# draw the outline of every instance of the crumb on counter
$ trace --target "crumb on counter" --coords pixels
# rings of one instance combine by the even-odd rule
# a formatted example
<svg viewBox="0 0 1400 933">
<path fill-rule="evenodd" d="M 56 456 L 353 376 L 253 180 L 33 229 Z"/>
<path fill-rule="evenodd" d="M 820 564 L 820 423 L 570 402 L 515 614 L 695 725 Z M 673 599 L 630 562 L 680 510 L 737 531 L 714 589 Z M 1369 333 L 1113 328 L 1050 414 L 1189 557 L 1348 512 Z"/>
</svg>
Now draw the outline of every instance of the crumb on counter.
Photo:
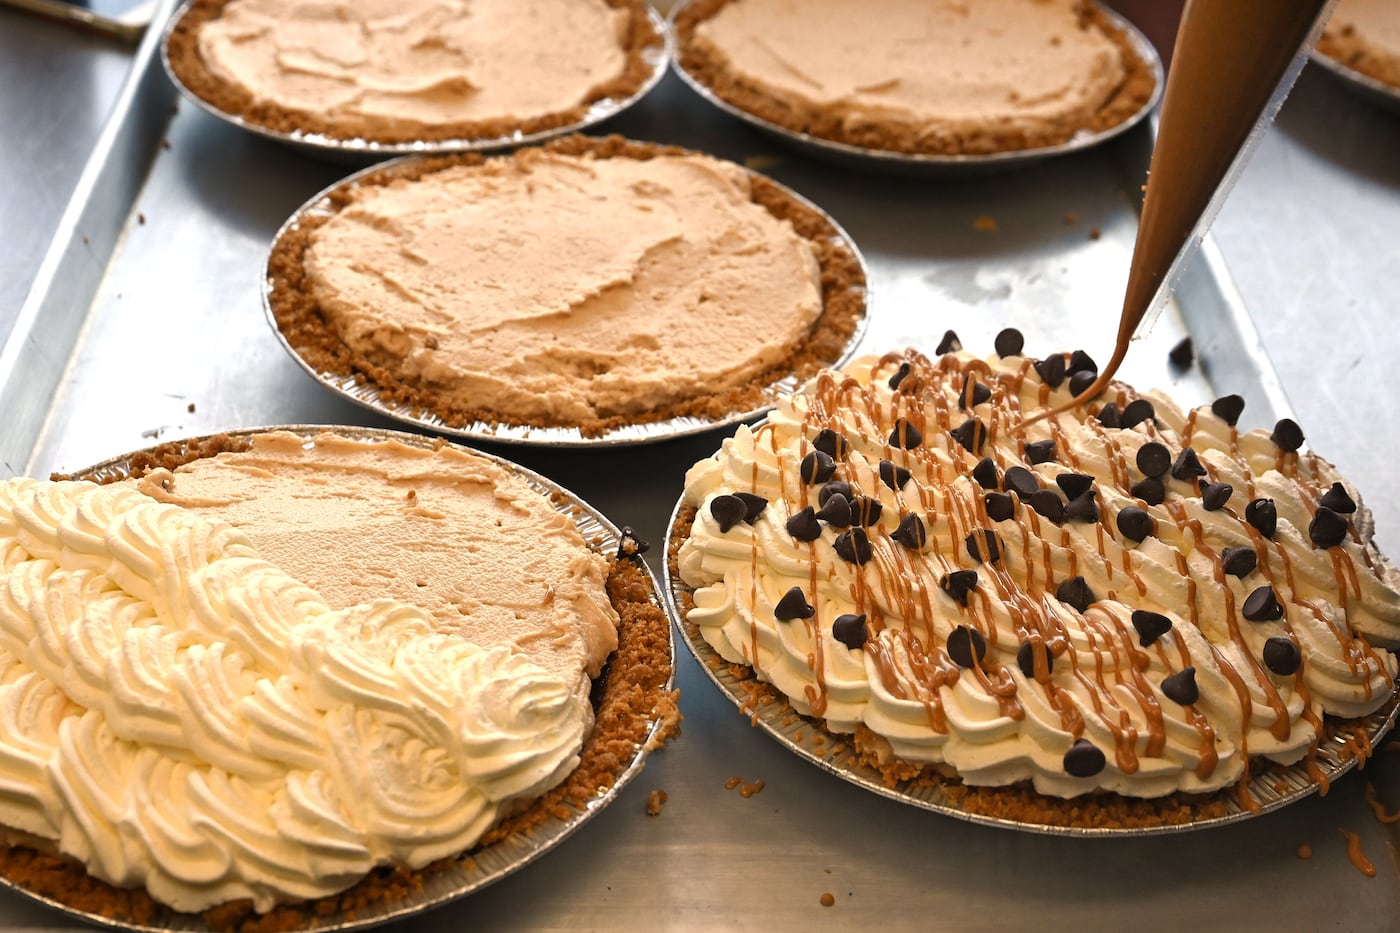
<svg viewBox="0 0 1400 933">
<path fill-rule="evenodd" d="M 660 789 L 655 789 L 648 794 L 646 801 L 646 811 L 649 816 L 655 816 L 659 815 L 668 799 L 667 791 Z"/>
<path fill-rule="evenodd" d="M 1297 858 L 1304 860 L 1310 859 L 1313 853 L 1310 845 L 1305 843 L 1298 846 L 1296 853 Z"/>
<path fill-rule="evenodd" d="M 190 402 L 187 407 L 187 411 L 190 413 L 194 413 L 196 410 L 196 405 L 194 402 Z"/>
<path fill-rule="evenodd" d="M 985 233 L 995 233 L 999 231 L 999 227 L 997 221 L 992 217 L 988 215 L 980 215 L 973 222 L 973 229 L 978 232 Z"/>
<path fill-rule="evenodd" d="M 1078 216 L 1076 212 L 1072 211 L 1067 211 L 1064 216 L 1064 223 L 1067 225 L 1074 225 L 1078 220 Z"/>
<path fill-rule="evenodd" d="M 834 896 L 828 892 L 824 892 L 820 898 L 821 905 L 825 907 L 830 907 L 834 906 L 835 900 Z"/>
<path fill-rule="evenodd" d="M 1095 226 L 1090 231 L 1089 235 L 1090 239 L 1096 241 L 1101 238 L 1101 231 L 1099 227 Z"/>
</svg>

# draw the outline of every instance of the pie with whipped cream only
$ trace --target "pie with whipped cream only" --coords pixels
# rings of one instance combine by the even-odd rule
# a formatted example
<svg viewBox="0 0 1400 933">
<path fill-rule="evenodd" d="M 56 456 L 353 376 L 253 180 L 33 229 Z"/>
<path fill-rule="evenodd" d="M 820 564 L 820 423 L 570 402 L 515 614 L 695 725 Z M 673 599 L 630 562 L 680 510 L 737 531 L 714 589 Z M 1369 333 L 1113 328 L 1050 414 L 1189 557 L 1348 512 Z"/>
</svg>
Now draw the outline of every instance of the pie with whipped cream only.
<svg viewBox="0 0 1400 933">
<path fill-rule="evenodd" d="M 79 910 L 136 922 L 200 912 L 211 928 L 300 929 L 319 918 L 402 898 L 477 846 L 587 804 L 616 779 L 620 750 L 638 748 L 655 718 L 673 719 L 666 615 L 650 601 L 645 571 L 626 555 L 609 559 L 587 543 L 569 516 L 502 464 L 457 448 L 279 432 L 171 447 L 139 461 L 136 478 L 110 483 L 16 479 L 0 483 L 0 825 L 4 826 L 0 871 L 11 881 Z M 591 695 L 607 661 L 607 687 Z"/>
<path fill-rule="evenodd" d="M 1400 90 L 1400 6 L 1390 0 L 1339 0 L 1318 43 L 1320 52 L 1356 71 Z"/>
<path fill-rule="evenodd" d="M 679 65 L 717 96 L 744 111 L 785 129 L 867 149 L 929 155 L 981 155 L 1060 145 L 1084 132 L 1097 133 L 1117 125 L 1141 111 L 1156 91 L 1154 71 L 1119 27 L 1089 0 L 939 0 L 917 3 L 892 0 L 694 0 L 674 14 Z"/>
<path fill-rule="evenodd" d="M 950 353 L 929 359 L 914 349 L 863 358 L 817 377 L 756 427 L 744 426 L 687 473 L 683 503 L 690 510 L 673 530 L 673 567 L 692 593 L 686 621 L 722 659 L 751 670 L 798 711 L 844 736 L 889 780 L 951 780 L 969 810 L 1046 823 L 1136 825 L 1190 820 L 1233 797 L 1251 808 L 1248 782 L 1268 766 L 1307 763 L 1335 722 L 1369 716 L 1393 701 L 1400 634 L 1400 574 L 1373 545 L 1371 513 L 1326 460 L 1303 449 L 1299 426 L 1285 418 L 1272 431 L 1236 429 L 1244 400 L 1233 395 L 1185 412 L 1160 392 L 1139 394 L 1119 382 L 1088 405 L 1021 428 L 1021 419 L 1074 397 L 1098 371 L 1085 353 L 1023 356 L 1018 332 L 1007 330 L 997 341 L 1000 352 L 984 360 L 949 342 Z"/>
<path fill-rule="evenodd" d="M 579 122 L 596 101 L 626 99 L 638 92 L 654 72 L 644 53 L 664 43 L 638 0 L 304 0 L 192 0 L 170 32 L 167 48 L 169 65 L 186 88 L 218 110 L 274 132 L 386 143 L 487 139 L 537 133 Z"/>
<path fill-rule="evenodd" d="M 733 163 L 691 151 L 611 138 L 574 137 L 496 157 L 468 155 L 399 163 L 333 192 L 329 211 L 308 211 L 278 239 L 269 262 L 269 302 L 282 334 L 303 360 L 322 373 L 352 374 L 376 387 L 382 400 L 436 416 L 451 427 L 476 423 L 579 428 L 584 434 L 687 415 L 711 419 L 764 406 L 771 383 L 795 373 L 802 379 L 839 359 L 864 312 L 864 272 L 829 220 L 767 180 Z"/>
</svg>

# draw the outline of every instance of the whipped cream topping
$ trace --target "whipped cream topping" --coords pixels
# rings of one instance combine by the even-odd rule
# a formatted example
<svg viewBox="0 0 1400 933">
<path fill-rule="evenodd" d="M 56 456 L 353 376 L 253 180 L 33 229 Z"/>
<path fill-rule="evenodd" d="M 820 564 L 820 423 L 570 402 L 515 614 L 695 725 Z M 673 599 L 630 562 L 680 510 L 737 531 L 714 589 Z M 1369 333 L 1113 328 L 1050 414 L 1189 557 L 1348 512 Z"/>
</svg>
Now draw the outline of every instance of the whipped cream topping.
<svg viewBox="0 0 1400 933">
<path fill-rule="evenodd" d="M 427 613 L 387 598 L 334 610 L 314 591 L 260 557 L 241 531 L 126 488 L 18 479 L 0 485 L 0 824 L 53 842 L 99 878 L 119 886 L 144 886 L 155 899 L 185 912 L 248 897 L 258 909 L 344 890 L 377 865 L 418 866 L 468 849 L 516 800 L 535 797 L 573 769 L 590 718 L 571 686 L 506 647 L 484 648 L 434 627 Z"/>
<path fill-rule="evenodd" d="M 1315 748 L 1324 714 L 1353 718 L 1376 710 L 1392 696 L 1400 634 L 1400 575 L 1373 546 L 1370 514 L 1328 462 L 1300 451 L 1301 433 L 1286 419 L 1271 433 L 1237 431 L 1238 396 L 1186 412 L 1158 393 L 1139 397 L 1121 384 L 1085 407 L 1019 429 L 1021 417 L 1072 397 L 1066 368 L 1095 369 L 1081 353 L 1039 362 L 1009 353 L 981 360 L 959 350 L 931 361 L 914 350 L 857 360 L 841 372 L 824 372 L 755 428 L 744 427 L 686 475 L 685 501 L 698 509 L 679 555 L 679 575 L 695 592 L 688 618 L 720 655 L 777 686 L 796 709 L 843 733 L 866 727 L 883 756 L 955 770 L 967 784 L 996 786 L 1029 780 L 1040 794 L 1067 797 L 1103 789 L 1141 798 L 1243 785 L 1253 755 L 1293 764 Z"/>
<path fill-rule="evenodd" d="M 356 188 L 351 202 L 315 230 L 303 261 L 316 301 L 347 347 L 410 385 L 429 391 L 444 404 L 518 424 L 584 425 L 610 418 L 633 418 L 745 384 L 790 355 L 823 311 L 819 268 L 813 245 L 751 198 L 749 175 L 739 166 L 697 154 L 657 155 L 651 158 L 573 156 L 535 149 L 475 166 L 455 166 L 414 179 Z"/>
<path fill-rule="evenodd" d="M 437 126 L 509 119 L 521 120 L 569 110 L 591 99 L 593 89 L 622 75 L 626 57 L 621 44 L 628 14 L 597 0 L 314 0 L 232 0 L 198 34 L 199 55 L 211 73 L 247 91 L 259 103 L 312 114 L 368 133 L 405 124 Z"/>
</svg>

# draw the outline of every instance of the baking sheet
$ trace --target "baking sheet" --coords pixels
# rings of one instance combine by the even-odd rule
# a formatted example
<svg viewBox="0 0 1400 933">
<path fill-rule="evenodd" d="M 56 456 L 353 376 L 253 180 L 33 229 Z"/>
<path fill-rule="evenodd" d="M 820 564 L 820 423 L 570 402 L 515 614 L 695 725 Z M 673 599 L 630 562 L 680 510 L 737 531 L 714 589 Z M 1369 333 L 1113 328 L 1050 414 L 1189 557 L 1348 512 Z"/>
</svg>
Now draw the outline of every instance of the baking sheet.
<svg viewBox="0 0 1400 933">
<path fill-rule="evenodd" d="M 960 930 L 1174 928 L 1223 931 L 1253 928 L 1379 930 L 1400 925 L 1395 832 L 1377 821 L 1366 801 L 1369 786 L 1391 808 L 1400 803 L 1400 755 L 1381 753 L 1369 767 L 1275 815 L 1204 832 L 1148 839 L 1088 840 L 1006 832 L 915 810 L 823 775 L 742 721 L 692 660 L 679 663 L 683 732 L 608 809 L 543 860 L 468 899 L 387 929 L 413 931 L 621 928 L 779 930 L 833 926 L 926 929 L 933 923 Z M 285 356 L 262 319 L 257 299 L 261 259 L 278 225 L 301 203 L 344 172 L 242 133 L 175 100 L 145 46 L 10 342 L 0 354 L 0 402 L 7 414 L 0 459 L 8 473 L 70 469 L 160 440 L 264 423 L 343 423 L 390 426 L 327 394 Z M 1079 346 L 1106 360 L 1123 291 L 1150 137 L 1143 127 L 1097 149 L 992 178 L 951 181 L 871 178 L 803 160 L 707 105 L 671 76 L 634 110 L 599 129 L 700 148 L 745 162 L 825 207 L 861 245 L 870 268 L 877 315 L 891 311 L 863 340 L 869 349 L 912 337 L 931 343 L 951 326 L 969 347 L 986 347 L 1006 323 L 1024 330 L 1029 346 Z M 1138 386 L 1167 385 L 1189 404 L 1233 391 L 1249 399 L 1241 427 L 1268 426 L 1288 405 L 1210 239 L 1177 283 L 1177 298 L 1131 352 L 1123 376 Z M 720 438 L 713 432 L 638 450 L 498 451 L 564 485 L 652 542 L 650 566 L 661 568 L 665 525 L 687 465 L 710 454 Z M 0 893 L 0 928 L 73 929 L 70 921 L 12 895 Z M 1190 329 L 1199 363 L 1184 374 L 1170 368 L 1166 352 Z M 1369 877 L 1347 856 L 1348 831 L 1377 870 Z M 644 799 L 654 789 L 669 794 L 660 816 L 647 816 Z"/>
</svg>

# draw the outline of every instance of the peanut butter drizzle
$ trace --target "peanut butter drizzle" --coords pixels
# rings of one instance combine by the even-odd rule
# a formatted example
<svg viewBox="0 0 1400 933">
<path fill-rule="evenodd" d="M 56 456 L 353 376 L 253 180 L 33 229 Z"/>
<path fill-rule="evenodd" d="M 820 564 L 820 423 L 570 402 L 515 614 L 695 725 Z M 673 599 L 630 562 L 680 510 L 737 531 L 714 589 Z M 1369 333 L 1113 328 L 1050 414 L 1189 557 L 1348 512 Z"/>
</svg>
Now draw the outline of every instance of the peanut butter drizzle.
<svg viewBox="0 0 1400 933">
<path fill-rule="evenodd" d="M 1374 784 L 1368 781 L 1365 786 L 1364 793 L 1365 799 L 1378 822 L 1385 824 L 1391 824 L 1400 823 L 1400 811 L 1390 811 L 1378 798 Z"/>
<path fill-rule="evenodd" d="M 1344 828 L 1339 828 L 1339 833 L 1346 839 L 1348 859 L 1358 871 L 1367 877 L 1375 877 L 1377 873 L 1376 867 L 1365 855 L 1359 835 Z"/>
</svg>

